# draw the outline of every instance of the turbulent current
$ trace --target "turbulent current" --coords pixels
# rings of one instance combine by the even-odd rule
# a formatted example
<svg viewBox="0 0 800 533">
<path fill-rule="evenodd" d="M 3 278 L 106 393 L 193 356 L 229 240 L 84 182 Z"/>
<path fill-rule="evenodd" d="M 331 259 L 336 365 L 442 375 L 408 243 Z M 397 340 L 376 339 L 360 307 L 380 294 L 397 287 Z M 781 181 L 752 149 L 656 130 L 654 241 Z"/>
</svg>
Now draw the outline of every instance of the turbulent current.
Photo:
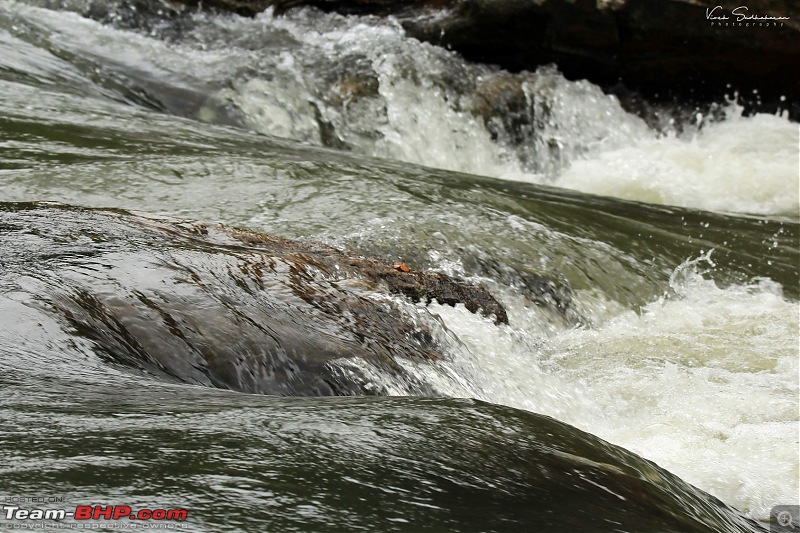
<svg viewBox="0 0 800 533">
<path fill-rule="evenodd" d="M 468 63 L 452 52 L 410 39 L 392 19 L 345 17 L 304 9 L 254 17 L 178 12 L 164 3 L 0 0 L 0 479 L 0 498 L 62 496 L 66 506 L 104 504 L 188 510 L 191 531 L 579 531 L 767 531 L 771 507 L 798 503 L 800 230 L 799 126 L 782 113 L 745 116 L 733 98 L 709 109 L 653 108 L 634 114 L 624 102 L 586 81 L 568 81 L 554 65 L 516 74 Z M 262 274 L 263 241 L 232 241 L 233 227 L 280 236 L 314 251 L 338 250 L 480 286 L 504 306 L 509 323 L 442 302 L 417 301 L 359 277 L 297 266 L 309 256 L 271 257 L 274 279 Z M 303 362 L 326 353 L 326 371 L 358 383 L 356 398 L 296 398 L 246 394 L 206 379 L 200 364 L 185 362 L 186 380 L 160 360 L 191 349 L 212 366 L 221 353 L 256 353 L 265 340 L 287 359 L 286 345 L 306 346 Z M 431 344 L 436 356 L 414 357 L 414 347 Z M 147 345 L 158 331 L 161 353 Z"/>
</svg>

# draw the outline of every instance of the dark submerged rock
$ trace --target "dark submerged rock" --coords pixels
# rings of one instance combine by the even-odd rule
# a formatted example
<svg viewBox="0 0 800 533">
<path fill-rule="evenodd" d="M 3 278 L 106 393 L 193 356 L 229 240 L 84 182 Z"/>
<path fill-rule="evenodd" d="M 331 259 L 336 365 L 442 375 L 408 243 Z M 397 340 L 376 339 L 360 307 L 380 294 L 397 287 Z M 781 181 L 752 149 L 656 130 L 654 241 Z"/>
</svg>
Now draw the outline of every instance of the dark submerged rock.
<svg viewBox="0 0 800 533">
<path fill-rule="evenodd" d="M 134 368 L 163 378 L 245 392 L 278 395 L 355 395 L 388 393 L 365 374 L 364 366 L 402 382 L 408 394 L 431 394 L 430 388 L 407 374 L 398 360 L 425 362 L 444 356 L 435 322 L 400 309 L 381 293 L 399 294 L 419 302 L 464 303 L 469 310 L 495 316 L 496 323 L 507 323 L 506 311 L 486 290 L 463 281 L 433 272 L 403 271 L 386 262 L 318 244 L 309 244 L 214 224 L 188 223 L 115 211 L 77 208 L 54 204 L 0 204 L 0 246 L 4 251 L 0 284 L 6 292 L 16 290 L 31 294 L 44 313 L 57 315 L 67 332 L 91 340 L 94 353 L 109 362 Z"/>
</svg>

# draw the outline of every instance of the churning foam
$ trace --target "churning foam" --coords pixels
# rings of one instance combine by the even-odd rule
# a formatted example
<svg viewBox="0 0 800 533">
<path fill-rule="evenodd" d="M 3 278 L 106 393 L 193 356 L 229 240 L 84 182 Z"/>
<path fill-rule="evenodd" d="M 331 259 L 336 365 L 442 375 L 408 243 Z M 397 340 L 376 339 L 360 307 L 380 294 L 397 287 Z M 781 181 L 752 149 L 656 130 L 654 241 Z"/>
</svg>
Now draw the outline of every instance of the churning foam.
<svg viewBox="0 0 800 533">
<path fill-rule="evenodd" d="M 13 3 L 15 13 L 46 27 L 53 42 L 76 56 L 88 58 L 143 84 L 165 102 L 183 102 L 175 112 L 190 113 L 191 104 L 173 93 L 208 99 L 193 114 L 204 121 L 241 121 L 241 125 L 263 133 L 314 144 L 343 145 L 358 153 L 504 179 L 545 183 L 586 192 L 634 200 L 730 212 L 791 215 L 800 214 L 800 134 L 797 124 L 773 114 L 741 117 L 741 110 L 731 105 L 725 118 L 715 122 L 698 120 L 699 129 L 683 135 L 660 136 L 635 115 L 625 112 L 618 100 L 587 81 L 568 81 L 552 66 L 517 75 L 466 62 L 453 52 L 408 38 L 397 22 L 297 10 L 275 18 L 270 10 L 254 19 L 199 15 L 177 43 L 117 29 L 74 16 L 66 26 L 63 14 Z M 490 95 L 491 118 L 475 111 L 480 95 Z M 524 96 L 509 109 L 503 99 L 504 91 L 520 89 Z M 332 128 L 325 140 L 324 127 Z"/>
<path fill-rule="evenodd" d="M 766 519 L 773 504 L 798 502 L 798 358 L 798 306 L 784 299 L 779 285 L 767 279 L 755 279 L 752 283 L 721 288 L 698 272 L 700 259 L 680 266 L 673 275 L 671 293 L 635 312 L 600 302 L 594 295 L 583 300 L 599 307 L 594 316 L 606 315 L 606 321 L 594 329 L 564 329 L 555 333 L 536 316 L 536 308 L 511 307 L 511 322 L 522 328 L 499 328 L 461 308 L 437 306 L 435 311 L 467 346 L 452 363 L 471 385 L 474 397 L 550 415 L 634 451 L 754 517 Z"/>
<path fill-rule="evenodd" d="M 539 68 L 535 74 L 523 73 L 518 80 L 526 98 L 527 130 L 491 135 L 485 123 L 470 112 L 471 91 L 486 79 L 505 74 L 466 62 L 453 54 L 406 37 L 399 26 L 367 19 L 316 14 L 308 11 L 277 18 L 264 14 L 259 22 L 286 30 L 305 47 L 290 54 L 301 56 L 311 51 L 333 63 L 357 56 L 366 58 L 378 82 L 375 97 L 346 103 L 340 108 L 325 105 L 316 98 L 313 75 L 301 68 L 302 61 L 292 61 L 293 80 L 304 80 L 290 91 L 320 103 L 323 116 L 335 125 L 341 137 L 362 153 L 435 167 L 500 178 L 550 184 L 591 193 L 647 202 L 728 212 L 791 215 L 800 214 L 800 130 L 784 116 L 766 115 L 743 117 L 739 106 L 729 103 L 724 118 L 713 122 L 698 116 L 697 128 L 681 135 L 662 136 L 646 126 L 640 118 L 623 110 L 618 100 L 587 81 L 567 81 L 553 66 Z M 248 101 L 257 97 L 253 91 L 245 91 L 237 97 Z M 254 121 L 255 128 L 270 134 L 265 122 Z"/>
<path fill-rule="evenodd" d="M 800 211 L 800 135 L 798 125 L 781 116 L 762 114 L 743 118 L 738 110 L 732 108 L 725 120 L 707 124 L 696 133 L 681 137 L 672 136 L 641 139 L 627 147 L 608 151 L 577 161 L 555 181 L 556 185 L 592 193 L 640 201 L 722 211 L 761 214 L 780 214 L 797 215 Z"/>
</svg>

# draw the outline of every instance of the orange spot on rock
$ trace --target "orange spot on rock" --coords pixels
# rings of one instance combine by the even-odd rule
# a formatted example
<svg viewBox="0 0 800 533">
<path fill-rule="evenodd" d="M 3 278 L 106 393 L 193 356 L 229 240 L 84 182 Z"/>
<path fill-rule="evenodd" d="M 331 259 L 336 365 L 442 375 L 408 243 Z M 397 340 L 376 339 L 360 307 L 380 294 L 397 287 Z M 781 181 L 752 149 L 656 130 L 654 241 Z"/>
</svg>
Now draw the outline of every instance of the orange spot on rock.
<svg viewBox="0 0 800 533">
<path fill-rule="evenodd" d="M 393 267 L 397 270 L 401 272 L 410 272 L 410 268 L 402 261 L 398 261 L 394 262 Z"/>
</svg>

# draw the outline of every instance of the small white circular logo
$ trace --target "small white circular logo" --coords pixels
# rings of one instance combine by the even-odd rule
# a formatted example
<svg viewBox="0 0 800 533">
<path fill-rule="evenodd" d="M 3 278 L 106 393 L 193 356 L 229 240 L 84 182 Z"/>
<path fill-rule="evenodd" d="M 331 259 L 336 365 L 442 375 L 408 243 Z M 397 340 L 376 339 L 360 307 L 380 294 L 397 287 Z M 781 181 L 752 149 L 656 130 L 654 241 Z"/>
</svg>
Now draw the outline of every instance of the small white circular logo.
<svg viewBox="0 0 800 533">
<path fill-rule="evenodd" d="M 777 521 L 779 525 L 786 527 L 790 527 L 795 530 L 795 527 L 792 522 L 792 514 L 788 511 L 782 511 L 776 515 Z"/>
</svg>

